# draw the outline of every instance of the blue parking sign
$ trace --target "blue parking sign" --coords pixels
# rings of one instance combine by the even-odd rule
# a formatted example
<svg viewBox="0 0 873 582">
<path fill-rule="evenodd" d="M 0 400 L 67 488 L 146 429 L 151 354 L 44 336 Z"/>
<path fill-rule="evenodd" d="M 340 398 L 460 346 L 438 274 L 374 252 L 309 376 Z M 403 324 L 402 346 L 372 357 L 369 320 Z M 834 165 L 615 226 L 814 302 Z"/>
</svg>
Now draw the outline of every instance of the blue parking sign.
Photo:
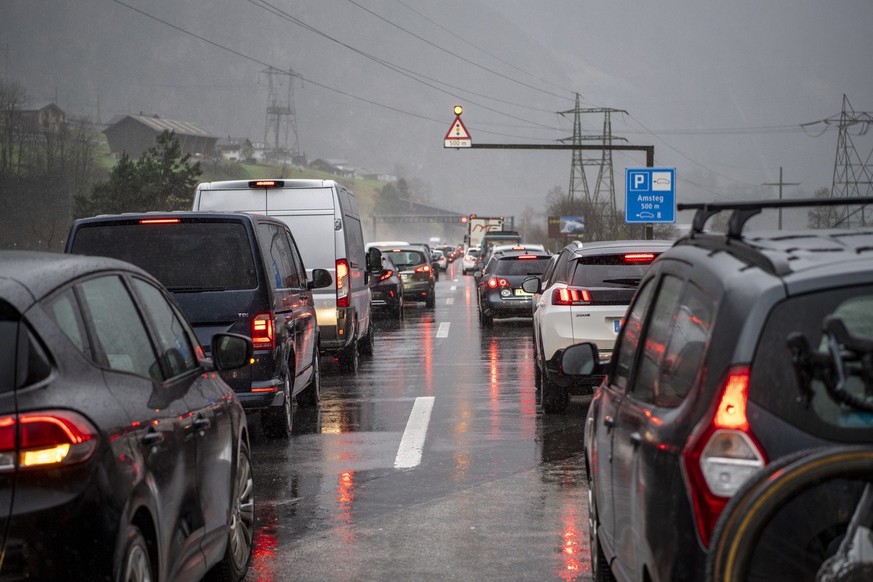
<svg viewBox="0 0 873 582">
<path fill-rule="evenodd" d="M 675 168 L 626 168 L 626 214 L 625 219 L 626 223 L 674 223 L 676 214 L 675 185 Z"/>
</svg>

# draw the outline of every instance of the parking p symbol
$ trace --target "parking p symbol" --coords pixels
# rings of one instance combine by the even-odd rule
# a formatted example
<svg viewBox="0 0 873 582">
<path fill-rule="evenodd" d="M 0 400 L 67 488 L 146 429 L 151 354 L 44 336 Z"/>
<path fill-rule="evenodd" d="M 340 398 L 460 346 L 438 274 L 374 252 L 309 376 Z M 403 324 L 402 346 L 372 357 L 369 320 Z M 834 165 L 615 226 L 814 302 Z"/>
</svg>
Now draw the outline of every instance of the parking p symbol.
<svg viewBox="0 0 873 582">
<path fill-rule="evenodd" d="M 631 181 L 630 190 L 633 191 L 647 191 L 650 189 L 648 184 L 649 174 L 645 172 L 630 172 L 630 177 Z"/>
</svg>

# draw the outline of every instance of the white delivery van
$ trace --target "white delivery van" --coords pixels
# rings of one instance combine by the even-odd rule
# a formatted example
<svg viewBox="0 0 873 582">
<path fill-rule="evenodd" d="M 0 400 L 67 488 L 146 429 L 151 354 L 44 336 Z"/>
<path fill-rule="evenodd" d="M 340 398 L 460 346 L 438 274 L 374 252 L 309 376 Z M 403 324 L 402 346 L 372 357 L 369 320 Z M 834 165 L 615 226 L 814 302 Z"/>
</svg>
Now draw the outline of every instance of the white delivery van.
<svg viewBox="0 0 873 582">
<path fill-rule="evenodd" d="M 197 185 L 193 210 L 240 211 L 258 213 L 276 217 L 288 225 L 298 246 L 308 274 L 315 268 L 325 268 L 332 274 L 335 284 L 330 287 L 312 290 L 320 332 L 320 352 L 337 357 L 342 371 L 354 373 L 357 369 L 359 353 L 371 354 L 373 349 L 373 332 L 371 327 L 369 278 L 370 272 L 381 270 L 380 251 L 365 251 L 361 221 L 354 194 L 342 185 L 332 180 L 302 180 L 265 179 L 206 182 Z"/>
</svg>

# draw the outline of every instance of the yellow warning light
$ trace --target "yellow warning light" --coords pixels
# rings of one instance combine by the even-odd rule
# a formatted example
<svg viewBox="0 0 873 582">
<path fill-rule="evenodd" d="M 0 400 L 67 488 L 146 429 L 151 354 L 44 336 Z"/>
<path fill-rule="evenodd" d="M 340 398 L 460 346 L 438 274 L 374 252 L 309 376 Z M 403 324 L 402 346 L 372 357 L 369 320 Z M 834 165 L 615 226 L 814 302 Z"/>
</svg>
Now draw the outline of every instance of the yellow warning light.
<svg viewBox="0 0 873 582">
<path fill-rule="evenodd" d="M 463 110 L 462 106 L 458 105 L 457 105 L 455 106 L 453 112 L 454 110 L 455 115 L 461 115 L 463 111 Z"/>
</svg>

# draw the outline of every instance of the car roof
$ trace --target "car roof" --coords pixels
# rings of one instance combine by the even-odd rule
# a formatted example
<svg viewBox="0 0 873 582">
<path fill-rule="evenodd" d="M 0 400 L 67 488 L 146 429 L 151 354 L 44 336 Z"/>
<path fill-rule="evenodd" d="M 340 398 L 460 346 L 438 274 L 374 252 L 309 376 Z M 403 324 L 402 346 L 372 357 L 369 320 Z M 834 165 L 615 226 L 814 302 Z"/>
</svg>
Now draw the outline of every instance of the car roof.
<svg viewBox="0 0 873 582">
<path fill-rule="evenodd" d="M 664 252 L 674 245 L 674 241 L 660 240 L 618 240 L 616 241 L 600 241 L 587 243 L 580 243 L 577 241 L 567 246 L 574 246 L 573 250 L 577 256 L 581 256 L 598 255 L 620 253 L 632 251 Z"/>
<path fill-rule="evenodd" d="M 122 270 L 139 274 L 155 282 L 153 277 L 143 270 L 129 263 L 106 257 L 75 255 L 48 252 L 0 250 L 0 296 L 22 312 L 32 305 L 69 281 L 88 274 L 104 271 L 115 271 Z"/>
<path fill-rule="evenodd" d="M 237 211 L 151 211 L 147 212 L 108 214 L 104 214 L 91 217 L 78 219 L 74 222 L 74 226 L 104 223 L 132 222 L 138 220 L 168 218 L 191 219 L 197 218 L 204 219 L 232 220 L 256 222 L 272 222 L 278 224 L 285 224 L 277 218 L 257 213 Z"/>
</svg>

